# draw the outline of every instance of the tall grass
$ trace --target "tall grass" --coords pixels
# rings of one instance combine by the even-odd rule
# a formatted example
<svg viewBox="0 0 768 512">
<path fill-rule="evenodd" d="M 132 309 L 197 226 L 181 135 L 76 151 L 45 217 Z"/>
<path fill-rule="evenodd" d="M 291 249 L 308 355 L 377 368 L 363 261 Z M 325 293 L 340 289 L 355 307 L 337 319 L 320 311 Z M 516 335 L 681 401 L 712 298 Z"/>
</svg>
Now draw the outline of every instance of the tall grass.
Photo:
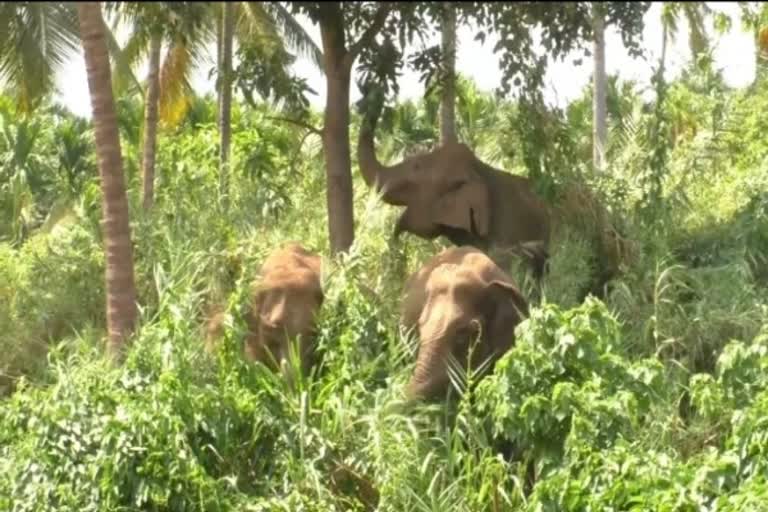
<svg viewBox="0 0 768 512">
<path fill-rule="evenodd" d="M 696 126 L 675 131 L 664 176 L 665 218 L 654 227 L 638 222 L 634 213 L 643 195 L 650 117 L 636 96 L 618 86 L 610 173 L 594 188 L 638 253 L 601 299 L 581 296 L 597 263 L 592 244 L 576 231 L 562 230 L 552 244 L 551 270 L 539 290 L 519 265 L 508 269 L 532 301 L 532 317 L 518 328 L 517 344 L 476 387 L 466 383 L 478 377 L 456 368 L 455 378 L 466 394 L 440 404 L 404 404 L 402 390 L 413 369 L 417 340 L 398 326 L 400 296 L 405 278 L 446 243 L 405 236 L 396 242 L 390 237 L 397 209 L 383 204 L 364 185 L 354 166 L 356 239 L 350 253 L 334 261 L 324 256 L 325 301 L 319 319 L 320 364 L 308 375 L 291 383 L 240 356 L 249 286 L 268 251 L 291 239 L 327 256 L 325 180 L 319 146 L 310 136 L 297 158 L 295 146 L 303 134 L 294 127 L 269 121 L 267 108 L 234 115 L 232 194 L 227 214 L 216 205 L 216 128 L 204 116 L 159 140 L 157 202 L 150 216 L 141 211 L 139 169 L 127 165 L 142 319 L 125 365 L 111 368 L 103 360 L 103 262 L 99 230 L 98 191 L 89 180 L 74 181 L 75 191 L 62 216 L 18 243 L 0 245 L 0 384 L 8 396 L 0 401 L 0 510 L 329 510 L 456 511 L 631 509 L 758 510 L 767 494 L 764 447 L 768 357 L 764 255 L 768 236 L 764 204 L 766 149 L 761 117 L 748 106 L 767 102 L 765 90 L 754 95 L 697 88 L 683 81 L 671 86 L 666 105 L 670 117 Z M 468 95 L 476 109 L 466 119 L 503 112 L 508 118 L 494 137 L 476 136 L 480 151 L 521 170 L 524 161 L 565 162 L 585 154 L 590 112 L 576 101 L 557 133 L 521 131 L 515 107 L 489 108 L 491 99 Z M 396 158 L 409 143 L 428 143 L 424 107 L 411 105 L 391 123 L 397 137 L 381 145 Z M 213 309 L 226 313 L 222 338 L 213 350 L 205 350 L 205 321 Z M 569 144 L 548 145 L 524 138 L 548 135 Z M 124 132 L 129 163 L 139 149 Z M 122 102 L 123 121 L 133 119 L 130 102 Z M 40 212 L 52 208 L 48 196 L 40 195 Z M 726 99 L 732 108 L 718 118 Z"/>
</svg>

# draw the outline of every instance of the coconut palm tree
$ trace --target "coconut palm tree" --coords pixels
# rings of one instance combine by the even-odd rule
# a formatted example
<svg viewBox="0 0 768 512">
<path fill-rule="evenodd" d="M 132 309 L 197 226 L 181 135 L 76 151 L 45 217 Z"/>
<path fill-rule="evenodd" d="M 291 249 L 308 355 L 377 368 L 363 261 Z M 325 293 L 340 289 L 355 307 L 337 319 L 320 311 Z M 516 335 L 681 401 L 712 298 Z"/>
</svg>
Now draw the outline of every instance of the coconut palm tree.
<svg viewBox="0 0 768 512">
<path fill-rule="evenodd" d="M 188 76 L 193 67 L 190 63 L 199 61 L 205 50 L 205 44 L 212 36 L 214 30 L 210 20 L 210 6 L 201 3 L 185 2 L 122 2 L 110 8 L 109 13 L 113 15 L 115 33 L 121 24 L 130 25 L 130 38 L 122 48 L 113 40 L 110 48 L 115 61 L 116 92 L 121 93 L 131 89 L 140 89 L 141 86 L 135 78 L 132 70 L 147 50 L 149 63 L 144 106 L 144 120 L 142 160 L 143 204 L 145 210 L 149 210 L 154 202 L 155 157 L 158 126 L 160 121 L 175 125 L 187 110 L 187 92 L 191 91 Z M 168 49 L 167 54 L 161 65 L 161 54 L 164 41 Z"/>
<path fill-rule="evenodd" d="M 706 17 L 711 14 L 712 9 L 703 2 L 663 2 L 661 18 L 662 26 L 662 55 L 666 56 L 666 45 L 676 39 L 679 31 L 679 22 L 681 18 L 685 19 L 688 25 L 688 41 L 694 63 L 699 56 L 709 50 L 709 37 L 706 31 L 705 24 Z"/>
<path fill-rule="evenodd" d="M 162 44 L 162 30 L 155 30 L 150 38 L 149 59 L 149 71 L 147 79 L 147 86 L 144 121 L 144 134 L 142 162 L 143 192 L 142 190 L 143 207 L 145 211 L 151 208 L 154 198 L 154 175 L 158 117 L 158 104 L 160 88 L 159 70 L 160 56 Z M 147 3 L 141 5 L 151 5 Z"/>
<path fill-rule="evenodd" d="M 288 55 L 288 47 L 300 54 L 308 55 L 318 69 L 322 70 L 323 63 L 322 53 L 294 17 L 280 4 L 272 2 L 227 2 L 223 4 L 216 4 L 221 14 L 215 19 L 220 19 L 221 23 L 217 25 L 217 68 L 218 72 L 217 89 L 219 100 L 220 160 L 220 191 L 224 208 L 228 206 L 228 182 L 231 128 L 232 71 L 233 50 L 236 42 L 257 42 L 262 48 L 262 54 L 266 60 L 275 55 Z"/>
<path fill-rule="evenodd" d="M 180 2 L 158 2 L 152 3 L 124 2 L 113 8 L 115 30 L 120 23 L 128 24 L 130 35 L 122 48 L 115 45 L 111 47 L 115 60 L 116 89 L 120 91 L 141 88 L 132 73 L 149 48 L 149 66 L 145 100 L 144 141 L 143 158 L 144 205 L 147 209 L 153 202 L 154 160 L 158 125 L 177 126 L 187 113 L 193 97 L 190 78 L 193 71 L 203 65 L 209 44 L 216 42 L 216 67 L 220 76 L 216 87 L 221 103 L 222 53 L 222 22 L 225 11 L 230 13 L 232 20 L 232 35 L 227 44 L 232 49 L 235 42 L 256 39 L 266 47 L 284 50 L 286 43 L 294 50 L 309 56 L 319 65 L 321 61 L 320 51 L 296 20 L 281 6 L 268 3 L 238 2 L 212 3 Z M 221 157 L 222 169 L 229 158 L 228 120 L 225 127 L 220 124 L 222 134 Z M 162 42 L 168 47 L 165 59 L 160 59 Z M 231 103 L 231 86 L 229 95 Z"/>
<path fill-rule="evenodd" d="M 593 83 L 593 165 L 596 170 L 602 171 L 605 163 L 605 149 L 607 141 L 607 102 L 606 97 L 607 83 L 605 53 L 605 16 L 602 6 L 594 1 L 591 6 L 592 11 L 593 29 L 594 64 Z"/>
<path fill-rule="evenodd" d="M 228 179 L 231 127 L 232 66 L 232 51 L 234 32 L 234 3 L 226 2 L 222 9 L 221 49 L 219 53 L 220 61 L 219 125 L 220 137 L 220 192 L 225 211 L 228 207 L 228 198 L 229 194 Z"/>
<path fill-rule="evenodd" d="M 77 9 L 91 101 L 102 194 L 102 204 L 103 220 L 102 224 L 106 263 L 106 284 L 108 337 L 108 353 L 113 357 L 120 354 L 135 326 L 138 312 L 137 305 L 128 207 L 117 121 L 113 93 L 105 24 L 103 20 L 100 2 L 78 2 Z"/>
</svg>

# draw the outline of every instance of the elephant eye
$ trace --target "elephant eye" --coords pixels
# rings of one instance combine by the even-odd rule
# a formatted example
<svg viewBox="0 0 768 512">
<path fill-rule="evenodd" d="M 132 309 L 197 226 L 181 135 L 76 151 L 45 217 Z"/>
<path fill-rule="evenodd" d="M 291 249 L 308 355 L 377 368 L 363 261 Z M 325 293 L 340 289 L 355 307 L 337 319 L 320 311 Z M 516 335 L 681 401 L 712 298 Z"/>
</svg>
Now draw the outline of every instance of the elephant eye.
<svg viewBox="0 0 768 512">
<path fill-rule="evenodd" d="M 456 334 L 457 338 L 461 341 L 458 342 L 465 348 L 475 339 L 478 333 L 478 327 L 471 323 L 461 327 L 457 329 Z"/>
<path fill-rule="evenodd" d="M 453 183 L 448 187 L 447 192 L 453 192 L 459 189 L 466 184 L 466 181 L 462 180 L 463 181 L 458 181 Z"/>
</svg>

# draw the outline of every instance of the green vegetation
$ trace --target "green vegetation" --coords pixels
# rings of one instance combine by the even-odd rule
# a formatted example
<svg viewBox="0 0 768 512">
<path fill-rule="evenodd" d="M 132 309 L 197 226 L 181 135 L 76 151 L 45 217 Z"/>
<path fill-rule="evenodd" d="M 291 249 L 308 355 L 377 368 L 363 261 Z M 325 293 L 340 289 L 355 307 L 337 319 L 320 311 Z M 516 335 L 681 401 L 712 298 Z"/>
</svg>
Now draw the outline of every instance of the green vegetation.
<svg viewBox="0 0 768 512">
<path fill-rule="evenodd" d="M 766 510 L 768 457 L 768 260 L 768 88 L 763 81 L 748 90 L 730 90 L 705 58 L 667 87 L 662 105 L 643 102 L 633 84 L 608 79 L 608 167 L 600 179 L 591 177 L 591 88 L 563 112 L 531 110 L 478 91 L 462 76 L 457 85 L 457 132 L 483 159 L 510 172 L 531 175 L 551 202 L 570 180 L 584 181 L 620 221 L 621 235 L 632 243 L 632 257 L 604 298 L 580 298 L 594 260 L 586 240 L 570 230 L 555 241 L 541 300 L 518 331 L 517 344 L 488 376 L 456 402 L 405 407 L 400 393 L 414 366 L 415 342 L 398 329 L 399 294 L 406 276 L 447 243 L 406 236 L 395 243 L 390 238 L 397 209 L 381 203 L 362 182 L 353 154 L 355 241 L 349 253 L 330 263 L 320 324 L 321 366 L 293 386 L 240 356 L 248 287 L 267 251 L 291 239 L 328 256 L 326 181 L 320 137 L 280 120 L 272 107 L 257 101 L 232 104 L 231 194 L 226 210 L 218 204 L 219 166 L 216 99 L 195 97 L 179 125 L 158 132 L 155 203 L 150 214 L 142 208 L 141 157 L 142 96 L 122 96 L 117 103 L 132 225 L 141 321 L 124 364 L 112 367 L 104 357 L 104 256 L 99 224 L 101 205 L 91 124 L 49 104 L 24 117 L 9 97 L 0 98 L 0 394 L 0 510 L 231 510 L 276 511 L 384 510 L 400 511 L 603 510 Z M 381 121 L 380 157 L 385 162 L 438 140 L 438 97 L 396 105 Z M 222 344 L 212 353 L 204 349 L 205 323 L 212 309 L 223 305 L 228 315 Z M 531 298 L 539 296 L 521 268 L 511 270 Z M 351 141 L 356 141 L 359 120 L 353 110 Z"/>
</svg>

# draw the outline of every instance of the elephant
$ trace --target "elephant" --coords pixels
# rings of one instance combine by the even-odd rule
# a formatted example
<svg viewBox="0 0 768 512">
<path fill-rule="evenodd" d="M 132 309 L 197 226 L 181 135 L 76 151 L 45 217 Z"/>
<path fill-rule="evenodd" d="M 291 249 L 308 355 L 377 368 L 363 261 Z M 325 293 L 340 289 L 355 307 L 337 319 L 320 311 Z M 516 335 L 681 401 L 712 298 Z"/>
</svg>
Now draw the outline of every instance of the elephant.
<svg viewBox="0 0 768 512">
<path fill-rule="evenodd" d="M 428 152 L 407 157 L 399 163 L 388 166 L 378 161 L 374 141 L 375 130 L 382 105 L 381 91 L 363 86 L 365 96 L 360 105 L 366 107 L 359 134 L 357 152 L 359 168 L 366 185 L 375 189 L 387 204 L 404 207 L 393 230 L 394 239 L 406 232 L 428 240 L 443 236 L 455 246 L 471 245 L 484 251 L 501 267 L 508 268 L 512 256 L 521 257 L 530 264 L 535 279 L 540 282 L 547 270 L 552 236 L 564 228 L 579 231 L 593 245 L 599 266 L 585 294 L 590 292 L 600 296 L 606 283 L 619 274 L 621 264 L 630 264 L 637 250 L 629 240 L 623 238 L 614 227 L 604 206 L 583 184 L 574 182 L 564 187 L 556 205 L 549 205 L 535 192 L 531 180 L 502 171 L 481 161 L 466 144 L 450 141 Z"/>
<path fill-rule="evenodd" d="M 551 214 L 546 204 L 535 192 L 529 179 L 504 172 L 483 162 L 463 143 L 446 143 L 430 152 L 412 156 L 395 165 L 385 167 L 377 158 L 374 143 L 374 134 L 381 107 L 381 103 L 371 98 L 364 116 L 358 139 L 358 161 L 361 173 L 367 186 L 374 187 L 386 203 L 405 207 L 397 222 L 393 233 L 395 238 L 405 231 L 425 239 L 434 239 L 442 235 L 456 246 L 471 245 L 490 253 L 499 248 L 499 254 L 517 253 L 526 257 L 532 267 L 535 276 L 540 279 L 545 272 L 551 229 Z M 502 260 L 495 258 L 503 266 Z"/>
<path fill-rule="evenodd" d="M 299 337 L 299 354 L 302 372 L 306 374 L 314 363 L 317 315 L 324 301 L 324 294 L 321 281 L 321 259 L 319 255 L 308 250 L 298 243 L 290 242 L 268 254 L 260 270 L 260 278 L 252 284 L 252 302 L 245 318 L 248 329 L 244 350 L 246 359 L 260 362 L 275 370 L 282 360 L 289 360 L 290 341 Z"/>
<path fill-rule="evenodd" d="M 498 359 L 514 345 L 515 327 L 529 315 L 528 303 L 511 278 L 482 251 L 472 245 L 447 248 L 436 255 L 410 276 L 405 284 L 403 300 L 401 304 L 401 324 L 407 329 L 417 331 L 420 342 L 415 369 L 405 391 L 406 399 L 410 401 L 420 399 L 431 400 L 445 394 L 449 386 L 448 357 L 451 353 L 465 370 L 468 365 L 470 343 L 480 334 L 479 342 L 473 350 L 470 369 L 489 361 L 491 370 Z"/>
<path fill-rule="evenodd" d="M 290 342 L 299 337 L 299 357 L 302 372 L 306 374 L 315 362 L 316 317 L 325 299 L 321 281 L 321 260 L 319 255 L 308 250 L 296 242 L 288 242 L 268 255 L 260 268 L 259 275 L 251 284 L 250 298 L 243 315 L 247 329 L 243 352 L 245 359 L 251 362 L 259 361 L 272 370 L 278 370 L 282 361 L 289 359 Z M 211 353 L 215 350 L 217 342 L 223 335 L 226 316 L 225 306 L 219 303 L 206 306 L 204 313 L 206 319 L 204 336 L 206 352 Z"/>
</svg>

